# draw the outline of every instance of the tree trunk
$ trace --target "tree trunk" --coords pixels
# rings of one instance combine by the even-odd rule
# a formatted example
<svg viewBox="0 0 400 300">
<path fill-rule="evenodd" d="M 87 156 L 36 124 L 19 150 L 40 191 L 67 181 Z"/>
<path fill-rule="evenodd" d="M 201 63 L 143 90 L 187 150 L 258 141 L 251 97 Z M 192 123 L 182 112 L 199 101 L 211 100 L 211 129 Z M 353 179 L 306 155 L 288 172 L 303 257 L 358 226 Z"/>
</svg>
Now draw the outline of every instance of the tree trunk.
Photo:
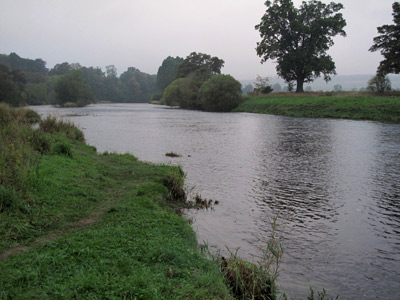
<svg viewBox="0 0 400 300">
<path fill-rule="evenodd" d="M 303 93 L 304 91 L 303 87 L 304 83 L 304 79 L 302 78 L 298 78 L 297 81 L 296 89 L 296 93 Z"/>
</svg>

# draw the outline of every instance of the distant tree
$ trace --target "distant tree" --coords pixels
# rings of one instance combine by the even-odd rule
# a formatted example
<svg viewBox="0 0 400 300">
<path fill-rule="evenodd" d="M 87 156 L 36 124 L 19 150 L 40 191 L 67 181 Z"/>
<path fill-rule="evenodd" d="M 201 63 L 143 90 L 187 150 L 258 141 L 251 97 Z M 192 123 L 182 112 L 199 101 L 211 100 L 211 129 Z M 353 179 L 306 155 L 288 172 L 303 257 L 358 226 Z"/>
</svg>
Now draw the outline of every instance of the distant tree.
<svg viewBox="0 0 400 300">
<path fill-rule="evenodd" d="M 157 74 L 157 86 L 161 92 L 163 92 L 165 88 L 175 80 L 178 68 L 183 61 L 183 58 L 179 57 L 174 58 L 170 56 L 168 56 L 162 63 L 162 64 L 159 68 Z"/>
<path fill-rule="evenodd" d="M 254 89 L 253 85 L 249 83 L 250 84 L 245 85 L 242 89 L 242 93 L 244 94 L 248 94 L 253 92 L 254 90 Z"/>
<path fill-rule="evenodd" d="M 109 77 L 113 78 L 117 78 L 117 70 L 115 66 L 113 65 L 109 65 L 107 66 L 106 67 L 106 76 Z"/>
<path fill-rule="evenodd" d="M 333 37 L 338 35 L 346 36 L 344 29 L 346 23 L 341 13 L 337 13 L 344 7 L 339 3 L 335 3 L 325 4 L 320 1 L 303 1 L 299 9 L 295 8 L 292 0 L 274 0 L 273 3 L 269 0 L 265 2 L 267 9 L 260 23 L 255 27 L 260 33 L 262 40 L 257 43 L 257 53 L 262 59 L 262 63 L 270 59 L 278 61 L 276 69 L 279 76 L 283 78 L 288 84 L 296 82 L 296 92 L 303 92 L 303 84 L 306 82 L 311 82 L 322 75 L 326 81 L 331 80 L 330 75 L 336 74 L 335 65 L 331 57 L 327 54 L 327 50 L 333 45 Z"/>
<path fill-rule="evenodd" d="M 19 95 L 20 93 L 18 84 L 14 82 L 14 81 L 7 66 L 3 65 L 0 65 L 0 102 L 4 102 L 9 104 L 13 106 L 19 106 L 20 102 L 21 102 L 20 99 Z"/>
<path fill-rule="evenodd" d="M 269 83 L 269 78 L 267 77 L 262 77 L 259 75 L 257 75 L 254 92 L 263 94 L 267 94 L 273 91 Z"/>
<path fill-rule="evenodd" d="M 282 88 L 280 84 L 278 83 L 277 83 L 272 86 L 273 92 L 282 92 Z"/>
<path fill-rule="evenodd" d="M 25 88 L 25 90 L 27 98 L 27 104 L 32 105 L 36 105 L 49 104 L 49 93 L 48 84 L 46 83 L 28 83 Z"/>
<path fill-rule="evenodd" d="M 368 82 L 367 90 L 373 93 L 377 93 L 380 94 L 391 91 L 391 84 L 390 80 L 387 76 L 380 74 L 378 74 L 371 78 Z"/>
<path fill-rule="evenodd" d="M 368 50 L 374 52 L 380 50 L 382 55 L 384 56 L 384 60 L 380 62 L 377 73 L 384 75 L 392 73 L 396 74 L 400 74 L 400 2 L 394 2 L 392 6 L 393 10 L 393 17 L 394 25 L 384 25 L 377 28 L 379 35 L 373 39 L 374 45 Z"/>
<path fill-rule="evenodd" d="M 335 86 L 334 84 L 333 91 L 336 92 L 341 92 L 343 90 L 342 85 L 338 84 L 336 84 Z"/>
<path fill-rule="evenodd" d="M 230 75 L 215 75 L 206 81 L 205 81 L 199 90 L 199 97 L 203 110 L 207 111 L 218 112 L 226 112 L 230 111 L 238 106 L 242 102 L 241 89 L 241 84 Z"/>
<path fill-rule="evenodd" d="M 151 96 L 155 92 L 156 77 L 142 72 L 134 67 L 129 67 L 126 72 L 122 73 L 120 77 L 120 80 L 123 86 L 124 91 L 126 99 L 126 102 L 148 102 Z"/>
<path fill-rule="evenodd" d="M 175 80 L 169 85 L 165 88 L 162 99 L 162 103 L 169 106 L 179 106 L 183 108 L 185 108 L 186 104 L 185 106 L 186 99 L 190 97 L 191 96 L 187 94 L 189 90 L 188 89 L 188 83 L 189 79 L 185 78 L 180 78 Z"/>
<path fill-rule="evenodd" d="M 102 68 L 95 67 L 97 68 L 89 67 L 90 68 L 85 67 L 81 67 L 80 70 L 82 74 L 83 79 L 89 84 L 91 91 L 93 95 L 96 100 L 110 100 L 106 98 L 105 84 L 105 79 L 106 81 L 105 73 L 100 69 Z"/>
<path fill-rule="evenodd" d="M 201 69 L 210 73 L 210 76 L 214 74 L 220 74 L 222 68 L 224 64 L 223 60 L 216 57 L 211 57 L 210 55 L 201 53 L 192 52 L 189 56 L 187 56 L 183 62 L 179 66 L 177 71 L 176 78 L 182 78 L 187 77 L 191 74 Z"/>
<path fill-rule="evenodd" d="M 63 75 L 67 73 L 71 70 L 72 70 L 71 66 L 68 62 L 64 62 L 60 64 L 56 64 L 49 72 L 50 77 L 51 76 L 58 75 Z"/>
<path fill-rule="evenodd" d="M 57 103 L 61 106 L 65 106 L 66 103 L 73 103 L 79 106 L 84 106 L 89 104 L 93 102 L 93 97 L 89 86 L 87 82 L 83 79 L 82 74 L 79 70 L 72 70 L 61 77 L 57 82 L 55 86 L 55 91 Z"/>
<path fill-rule="evenodd" d="M 305 89 L 305 92 L 312 92 L 312 87 L 311 86 L 307 86 Z"/>
</svg>

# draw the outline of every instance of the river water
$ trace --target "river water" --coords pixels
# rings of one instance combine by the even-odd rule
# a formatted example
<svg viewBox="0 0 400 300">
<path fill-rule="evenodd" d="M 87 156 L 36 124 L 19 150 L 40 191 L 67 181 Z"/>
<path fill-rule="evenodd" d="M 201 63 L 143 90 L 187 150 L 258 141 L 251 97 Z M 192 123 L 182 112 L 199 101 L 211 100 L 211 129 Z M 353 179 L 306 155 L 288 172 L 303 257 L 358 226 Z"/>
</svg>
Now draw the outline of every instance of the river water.
<svg viewBox="0 0 400 300">
<path fill-rule="evenodd" d="M 158 163 L 180 164 L 186 173 L 186 185 L 191 192 L 221 202 L 214 210 L 189 211 L 199 242 L 205 241 L 213 251 L 224 253 L 230 250 L 251 261 L 258 261 L 270 235 L 272 218 L 277 215 L 277 229 L 282 238 L 284 252 L 279 275 L 279 288 L 292 297 L 305 299 L 311 286 L 316 289 L 324 288 L 332 295 L 340 294 L 340 299 L 400 299 L 400 125 L 360 121 L 296 118 L 242 113 L 210 113 L 173 109 L 147 104 L 99 104 L 81 108 L 58 109 L 47 106 L 33 108 L 42 114 L 57 114 L 74 122 L 84 131 L 87 142 L 95 146 L 99 152 L 131 153 L 142 160 Z M 164 154 L 171 151 L 181 154 L 180 158 L 169 158 Z"/>
</svg>

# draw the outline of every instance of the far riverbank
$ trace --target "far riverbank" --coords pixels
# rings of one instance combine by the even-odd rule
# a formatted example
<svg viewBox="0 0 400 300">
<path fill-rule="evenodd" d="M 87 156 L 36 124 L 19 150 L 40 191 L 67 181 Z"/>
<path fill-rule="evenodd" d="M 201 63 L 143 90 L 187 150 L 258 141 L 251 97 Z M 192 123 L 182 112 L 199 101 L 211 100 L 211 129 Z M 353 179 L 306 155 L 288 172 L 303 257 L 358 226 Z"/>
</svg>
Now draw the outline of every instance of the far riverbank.
<svg viewBox="0 0 400 300">
<path fill-rule="evenodd" d="M 244 102 L 233 111 L 238 112 L 242 112 L 257 113 L 279 115 L 294 117 L 321 118 L 330 118 L 360 120 L 367 120 L 392 123 L 400 123 L 400 97 L 398 93 L 387 96 L 377 96 L 361 93 L 352 93 L 347 92 L 343 93 L 326 93 L 322 94 L 314 93 L 295 94 L 289 93 L 282 93 L 259 96 L 248 96 Z"/>
</svg>

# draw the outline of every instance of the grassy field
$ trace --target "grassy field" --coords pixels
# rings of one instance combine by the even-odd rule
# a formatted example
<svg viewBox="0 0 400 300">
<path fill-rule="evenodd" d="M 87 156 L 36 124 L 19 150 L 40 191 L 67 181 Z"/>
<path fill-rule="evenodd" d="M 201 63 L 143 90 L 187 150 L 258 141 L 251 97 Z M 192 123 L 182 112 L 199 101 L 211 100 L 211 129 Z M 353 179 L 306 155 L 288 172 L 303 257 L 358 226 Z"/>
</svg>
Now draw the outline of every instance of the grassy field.
<svg viewBox="0 0 400 300">
<path fill-rule="evenodd" d="M 234 111 L 241 112 L 260 113 L 295 117 L 328 118 L 381 121 L 380 122 L 400 123 L 400 95 L 386 96 L 373 96 L 361 93 L 345 93 L 312 93 L 298 94 L 288 93 L 270 94 L 266 96 L 250 96 Z"/>
</svg>

